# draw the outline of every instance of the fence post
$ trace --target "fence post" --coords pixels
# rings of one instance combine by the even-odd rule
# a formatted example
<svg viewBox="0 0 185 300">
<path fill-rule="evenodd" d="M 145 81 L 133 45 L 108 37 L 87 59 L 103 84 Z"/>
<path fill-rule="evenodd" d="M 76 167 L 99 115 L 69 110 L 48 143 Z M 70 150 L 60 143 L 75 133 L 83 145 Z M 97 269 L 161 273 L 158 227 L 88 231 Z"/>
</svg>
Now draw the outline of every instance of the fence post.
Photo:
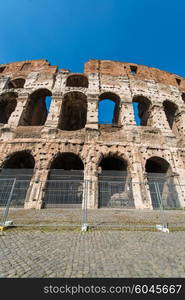
<svg viewBox="0 0 185 300">
<path fill-rule="evenodd" d="M 16 181 L 16 179 L 14 179 L 13 183 L 9 196 L 6 206 L 2 221 L 2 226 L 6 226 L 5 225 L 9 211 L 10 204 L 12 199 L 12 196 L 14 189 Z"/>
<path fill-rule="evenodd" d="M 81 231 L 86 231 L 88 230 L 87 215 L 87 202 L 89 190 L 89 184 L 88 180 L 84 180 L 84 199 L 82 209 L 82 224 Z"/>
<path fill-rule="evenodd" d="M 154 185 L 156 193 L 159 206 L 160 210 L 160 219 L 162 224 L 166 229 L 167 225 L 164 214 L 164 210 L 161 197 L 159 188 L 159 184 L 155 182 L 154 181 Z"/>
</svg>

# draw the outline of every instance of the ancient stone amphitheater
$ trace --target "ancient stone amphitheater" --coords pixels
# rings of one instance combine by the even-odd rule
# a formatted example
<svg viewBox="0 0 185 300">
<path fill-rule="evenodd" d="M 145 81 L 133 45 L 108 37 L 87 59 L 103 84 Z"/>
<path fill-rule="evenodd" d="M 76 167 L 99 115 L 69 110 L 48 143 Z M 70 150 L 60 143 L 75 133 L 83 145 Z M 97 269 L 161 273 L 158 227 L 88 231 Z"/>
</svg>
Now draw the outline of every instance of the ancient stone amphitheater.
<svg viewBox="0 0 185 300">
<path fill-rule="evenodd" d="M 16 185 L 13 194 L 13 203 L 17 206 L 30 208 L 83 206 L 84 202 L 88 208 L 113 207 L 143 209 L 151 209 L 160 207 L 161 199 L 167 208 L 185 208 L 185 79 L 177 75 L 142 65 L 104 60 L 90 60 L 85 64 L 84 73 L 72 73 L 68 70 L 58 68 L 49 64 L 46 59 L 10 63 L 0 65 L 0 158 L 1 162 L 0 185 L 1 190 L 4 180 Z M 115 103 L 112 122 L 108 124 L 100 124 L 98 116 L 99 103 L 108 99 Z M 136 124 L 136 118 L 133 107 L 137 104 L 140 125 Z M 48 110 L 48 102 L 51 98 L 50 108 Z"/>
</svg>

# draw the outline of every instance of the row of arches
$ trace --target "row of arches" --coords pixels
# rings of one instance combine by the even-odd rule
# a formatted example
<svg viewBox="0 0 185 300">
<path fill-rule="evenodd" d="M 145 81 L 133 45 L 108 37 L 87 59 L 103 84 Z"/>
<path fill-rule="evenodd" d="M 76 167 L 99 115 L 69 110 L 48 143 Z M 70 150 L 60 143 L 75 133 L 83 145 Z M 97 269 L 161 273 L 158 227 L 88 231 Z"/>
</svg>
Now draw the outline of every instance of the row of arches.
<svg viewBox="0 0 185 300">
<path fill-rule="evenodd" d="M 64 152 L 62 153 L 58 153 L 55 157 L 50 163 L 49 168 L 53 169 L 74 170 L 84 170 L 84 164 L 79 156 L 71 152 Z M 33 156 L 30 151 L 22 150 L 24 151 L 19 151 L 12 154 L 7 157 L 2 164 L 1 168 L 24 169 L 29 169 L 35 167 L 35 160 Z M 116 155 L 111 155 L 100 158 L 98 165 L 102 170 L 107 171 L 111 170 L 120 171 L 127 171 L 129 168 L 128 163 L 125 159 L 121 158 Z M 154 156 L 147 159 L 145 166 L 145 172 L 152 173 L 167 173 L 171 172 L 171 167 L 169 163 L 163 158 L 158 157 Z"/>
<path fill-rule="evenodd" d="M 88 79 L 85 75 L 79 74 L 70 74 L 72 75 L 68 75 L 66 81 L 66 87 L 79 87 L 88 88 L 89 82 L 88 84 Z M 19 77 L 8 81 L 7 85 L 6 86 L 7 89 L 19 89 L 24 88 L 25 82 L 26 82 L 25 78 L 21 77 Z"/>
<path fill-rule="evenodd" d="M 63 98 L 58 128 L 62 130 L 77 130 L 85 127 L 87 120 L 87 96 L 81 92 L 74 91 L 65 94 Z M 45 124 L 50 108 L 52 93 L 47 89 L 38 89 L 30 95 L 24 110 L 19 121 L 19 125 L 24 126 L 42 126 Z M 98 124 L 112 124 L 119 125 L 121 121 L 120 110 L 121 101 L 118 95 L 110 92 L 105 92 L 99 96 L 98 111 Z M 133 106 L 136 124 L 140 126 L 149 126 L 150 108 L 151 110 L 152 105 L 151 101 L 147 98 L 143 96 L 135 96 L 133 99 Z M 16 109 L 18 93 L 10 92 L 0 95 L 0 123 L 5 124 L 7 123 L 12 113 Z M 175 133 L 177 132 L 176 123 L 176 117 L 179 112 L 178 106 L 174 103 L 166 99 L 163 103 L 163 107 L 169 126 Z"/>
<path fill-rule="evenodd" d="M 65 86 L 68 87 L 77 87 L 88 88 L 89 84 L 88 77 L 84 74 L 69 74 L 66 79 Z M 9 80 L 6 86 L 7 89 L 18 88 L 24 88 L 25 82 L 26 81 L 25 78 L 21 77 L 17 77 L 19 78 L 16 78 Z M 182 93 L 182 98 L 184 101 L 185 93 Z M 31 64 L 25 64 L 25 67 L 28 67 L 26 66 Z M 133 67 L 134 66 L 131 66 L 131 70 Z M 176 79 L 177 81 L 180 79 Z M 24 68 L 24 65 L 23 66 Z"/>
<path fill-rule="evenodd" d="M 51 163 L 45 185 L 45 191 L 43 203 L 46 207 L 75 204 L 77 205 L 82 204 L 83 194 L 84 164 L 79 156 L 70 152 L 66 152 L 62 153 L 58 153 Z M 114 207 L 115 203 L 120 207 L 134 208 L 134 201 L 129 167 L 127 161 L 119 157 L 112 155 L 113 156 L 102 157 L 97 167 L 99 171 L 98 180 L 98 203 L 99 207 Z M 147 184 L 150 192 L 150 196 L 153 208 L 159 208 L 160 204 L 155 191 L 155 184 L 158 183 L 161 194 L 165 195 L 165 206 L 171 208 L 181 207 L 178 198 L 178 197 L 173 180 L 171 166 L 165 159 L 158 157 L 152 157 L 146 160 L 145 171 L 147 175 Z M 17 179 L 17 189 L 16 196 L 22 199 L 20 203 L 24 202 L 29 184 L 34 173 L 35 161 L 33 157 L 29 151 L 20 151 L 8 157 L 3 163 L 0 175 L 0 179 L 13 177 Z M 19 190 L 20 183 L 22 188 Z"/>
<path fill-rule="evenodd" d="M 19 125 L 26 126 L 40 126 L 44 125 L 48 114 L 51 101 L 51 95 L 52 95 L 50 91 L 46 89 L 39 89 L 30 95 L 25 108 L 23 112 L 19 121 Z M 9 119 L 11 115 L 15 110 L 17 105 L 17 102 L 18 94 L 14 92 L 10 92 L 0 95 L 0 123 L 3 124 L 7 124 Z"/>
</svg>

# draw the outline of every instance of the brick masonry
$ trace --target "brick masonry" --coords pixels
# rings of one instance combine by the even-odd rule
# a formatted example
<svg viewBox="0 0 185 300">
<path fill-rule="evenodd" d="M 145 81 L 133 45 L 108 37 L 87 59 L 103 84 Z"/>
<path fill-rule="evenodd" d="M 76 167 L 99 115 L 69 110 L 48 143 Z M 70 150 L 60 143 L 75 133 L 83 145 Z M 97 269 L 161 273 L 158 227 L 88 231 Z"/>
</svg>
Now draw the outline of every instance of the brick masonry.
<svg viewBox="0 0 185 300">
<path fill-rule="evenodd" d="M 37 60 L 17 62 L 0 65 L 0 109 L 2 110 L 0 128 L 0 159 L 2 168 L 11 156 L 21 151 L 25 151 L 31 154 L 35 161 L 34 170 L 30 188 L 29 198 L 26 202 L 25 207 L 32 207 L 41 208 L 42 200 L 39 196 L 33 201 L 34 190 L 38 190 L 38 177 L 42 182 L 47 179 L 50 166 L 57 153 L 73 153 L 80 157 L 84 165 L 84 178 L 93 180 L 95 187 L 88 197 L 88 208 L 98 208 L 98 196 L 97 191 L 99 164 L 102 158 L 109 156 L 117 157 L 127 162 L 129 174 L 133 182 L 146 182 L 146 161 L 153 157 L 161 158 L 169 164 L 171 175 L 175 184 L 185 184 L 185 102 L 185 79 L 180 76 L 145 66 L 135 64 L 101 60 L 91 60 L 85 63 L 84 74 L 72 73 L 68 70 L 58 68 L 49 64 L 47 60 Z M 98 124 L 98 106 L 99 100 L 111 98 L 116 104 L 116 126 L 105 126 Z M 137 186 L 133 190 L 136 209 L 152 209 L 151 199 L 146 190 L 144 195 L 142 190 Z M 137 126 L 134 118 L 133 101 L 140 101 L 144 110 L 144 126 Z M 49 113 L 47 115 L 42 101 L 45 96 L 51 96 L 52 100 Z M 178 190 L 180 206 L 185 208 L 185 186 Z M 68 122 L 73 129 L 67 131 Z M 79 118 L 78 124 L 73 122 Z M 37 98 L 42 100 L 36 103 Z"/>
</svg>

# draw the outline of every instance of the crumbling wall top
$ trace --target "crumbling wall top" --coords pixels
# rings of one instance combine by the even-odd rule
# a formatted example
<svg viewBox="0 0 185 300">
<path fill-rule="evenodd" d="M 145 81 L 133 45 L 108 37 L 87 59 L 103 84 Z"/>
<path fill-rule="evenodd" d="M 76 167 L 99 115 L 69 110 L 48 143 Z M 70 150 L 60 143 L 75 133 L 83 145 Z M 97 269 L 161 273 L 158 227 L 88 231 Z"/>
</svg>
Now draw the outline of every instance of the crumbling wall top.
<svg viewBox="0 0 185 300">
<path fill-rule="evenodd" d="M 135 63 L 121 62 L 108 60 L 104 60 L 90 59 L 84 66 L 84 73 L 87 75 L 94 73 L 97 73 L 103 75 L 112 76 L 116 77 L 121 76 L 131 79 L 148 80 L 153 81 L 167 85 L 177 86 L 179 90 L 185 91 L 185 79 L 181 76 L 168 72 L 155 68 L 137 64 Z M 4 64 L 0 64 L 0 77 L 8 76 L 13 77 L 26 77 L 29 73 L 33 72 L 53 74 L 57 72 L 61 73 L 74 74 L 79 74 L 77 73 L 71 73 L 70 70 L 64 69 L 59 70 L 57 66 L 51 66 L 46 59 L 40 59 L 36 60 L 30 60 L 15 62 Z"/>
<path fill-rule="evenodd" d="M 104 75 L 121 76 L 125 76 L 132 79 L 149 80 L 154 80 L 155 82 L 162 83 L 168 85 L 173 85 L 183 90 L 185 90 L 185 78 L 182 77 L 178 75 L 174 74 L 158 69 L 134 63 L 121 62 L 108 60 L 100 60 L 92 59 L 85 63 L 85 67 L 84 70 L 86 74 L 94 73 L 98 73 Z"/>
<path fill-rule="evenodd" d="M 57 66 L 51 66 L 47 60 L 43 59 L 38 59 L 40 60 L 31 60 L 15 62 L 5 64 L 1 64 L 0 66 L 1 72 L 0 76 L 12 75 L 10 74 L 16 75 L 25 76 L 29 74 L 31 72 L 38 72 L 55 73 L 57 70 Z"/>
</svg>

